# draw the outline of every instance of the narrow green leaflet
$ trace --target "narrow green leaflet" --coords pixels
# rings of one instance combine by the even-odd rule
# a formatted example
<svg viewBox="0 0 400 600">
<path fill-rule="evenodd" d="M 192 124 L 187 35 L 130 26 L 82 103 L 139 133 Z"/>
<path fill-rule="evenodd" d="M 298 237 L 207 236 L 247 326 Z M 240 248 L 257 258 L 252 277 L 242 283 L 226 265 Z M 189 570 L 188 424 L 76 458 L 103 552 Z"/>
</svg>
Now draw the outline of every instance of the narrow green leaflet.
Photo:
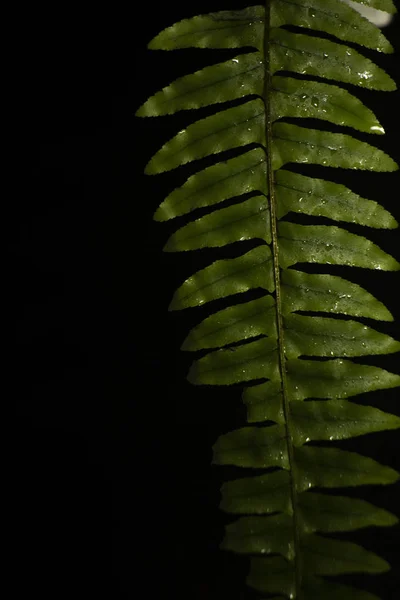
<svg viewBox="0 0 400 600">
<path fill-rule="evenodd" d="M 294 550 L 291 540 L 292 536 L 292 520 L 290 516 L 285 514 L 278 514 L 267 517 L 243 517 L 237 520 L 226 528 L 226 534 L 221 546 L 222 549 L 231 550 L 236 552 L 253 554 L 257 553 L 268 554 L 281 554 L 287 559 L 292 559 Z"/>
<path fill-rule="evenodd" d="M 244 97 L 253 94 L 262 95 L 264 79 L 264 67 L 261 53 L 252 53 L 239 55 L 222 63 L 205 68 L 191 75 L 185 76 L 177 80 L 149 99 L 137 113 L 138 116 L 151 116 L 169 114 L 185 109 L 193 109 L 217 103 Z"/>
<path fill-rule="evenodd" d="M 301 544 L 306 569 L 310 572 L 317 575 L 334 575 L 338 574 L 363 572 L 372 573 L 380 573 L 389 570 L 389 566 L 387 562 L 373 553 L 365 550 L 361 547 L 350 542 L 345 542 L 341 540 L 336 540 L 314 535 L 304 536 Z"/>
<path fill-rule="evenodd" d="M 190 177 L 183 185 L 172 192 L 161 204 L 155 213 L 154 218 L 158 221 L 164 221 L 188 213 L 197 209 L 218 204 L 226 200 L 249 192 L 258 191 L 267 194 L 265 150 L 256 148 L 239 156 L 209 167 Z"/>
<path fill-rule="evenodd" d="M 279 28 L 271 29 L 271 64 L 275 73 L 280 70 L 292 71 L 305 75 L 312 75 L 352 84 L 369 89 L 392 91 L 396 89 L 395 82 L 380 67 L 351 48 L 331 41 L 302 34 L 296 34 Z"/>
<path fill-rule="evenodd" d="M 164 30 L 153 39 L 148 45 L 149 49 L 158 49 L 169 50 L 193 47 L 204 48 L 233 48 L 251 46 L 261 49 L 264 29 L 264 6 L 255 6 L 235 11 L 220 11 L 183 20 Z"/>
<path fill-rule="evenodd" d="M 272 80 L 271 109 L 271 120 L 275 121 L 283 117 L 316 118 L 331 122 L 337 125 L 352 127 L 358 130 L 370 133 L 383 134 L 383 129 L 373 112 L 369 109 L 357 98 L 345 90 L 335 85 L 309 81 L 280 76 L 274 76 Z"/>
<path fill-rule="evenodd" d="M 301 508 L 301 516 L 302 526 L 305 531 L 335 532 L 340 531 L 348 531 L 370 526 L 390 526 L 395 524 L 399 521 L 394 515 L 363 500 L 339 496 L 332 497 L 326 494 L 322 494 L 313 492 L 307 492 L 300 495 L 299 500 L 299 504 Z"/>
<path fill-rule="evenodd" d="M 320 164 L 326 166 L 377 171 L 394 171 L 398 169 L 397 164 L 384 152 L 346 134 L 332 133 L 313 129 L 309 129 L 290 124 L 278 122 L 273 127 L 273 168 L 277 170 L 282 166 L 291 162 Z"/>
<path fill-rule="evenodd" d="M 393 258 L 367 239 L 337 227 L 321 225 L 313 226 L 307 226 L 285 222 L 281 222 L 279 226 L 280 242 L 280 267 L 286 268 L 297 263 L 317 263 L 356 266 L 372 269 L 394 271 L 400 269 L 400 264 Z"/>
<path fill-rule="evenodd" d="M 275 316 L 276 310 L 275 301 L 272 296 L 265 296 L 256 300 L 226 308 L 210 316 L 192 330 L 182 345 L 182 350 L 197 350 L 205 348 L 215 348 L 220 347 L 253 337 L 264 335 L 276 337 L 276 325 Z"/>
<path fill-rule="evenodd" d="M 299 311 L 336 313 L 385 321 L 392 321 L 393 317 L 386 307 L 367 291 L 357 285 L 337 276 L 327 275 L 315 275 L 291 269 L 282 272 L 282 309 L 284 314 Z"/>
<path fill-rule="evenodd" d="M 261 592 L 274 593 L 281 593 L 285 595 L 285 598 L 293 598 L 295 593 L 295 581 L 293 565 L 280 556 L 275 556 L 266 558 L 255 558 L 251 560 L 250 572 L 247 581 L 248 585 Z"/>
<path fill-rule="evenodd" d="M 342 359 L 319 362 L 301 359 L 287 361 L 288 384 L 292 400 L 303 400 L 309 398 L 345 398 L 372 391 L 400 386 L 400 376 L 376 367 L 355 364 L 351 361 Z"/>
<path fill-rule="evenodd" d="M 349 438 L 375 431 L 400 428 L 400 418 L 394 415 L 390 415 L 376 408 L 361 406 L 348 401 L 336 399 L 324 401 L 294 402 L 292 408 L 292 415 L 294 426 L 293 442 L 295 446 L 300 446 L 309 440 L 337 440 Z"/>
<path fill-rule="evenodd" d="M 284 512 L 288 514 L 292 513 L 290 498 L 290 476 L 288 472 L 284 470 L 277 470 L 261 476 L 244 478 L 224 483 L 221 488 L 221 498 L 220 508 L 226 512 L 237 514 L 262 514 L 278 512 Z M 308 515 L 306 502 L 304 510 L 304 521 Z"/>
<path fill-rule="evenodd" d="M 275 593 L 279 591 L 285 594 L 285 598 L 292 598 L 295 592 L 294 573 L 293 566 L 282 557 L 257 558 L 251 559 L 251 564 L 250 573 L 247 580 L 248 585 L 261 592 Z M 303 586 L 303 591 L 304 597 L 308 600 L 319 600 L 323 598 L 327 600 L 380 600 L 377 596 L 366 591 L 357 589 L 353 587 L 324 580 L 322 578 L 310 575 L 304 579 Z"/>
<path fill-rule="evenodd" d="M 188 380 L 194 384 L 227 385 L 267 377 L 278 378 L 277 343 L 275 339 L 264 338 L 242 346 L 213 352 L 193 363 L 188 375 Z"/>
<path fill-rule="evenodd" d="M 164 248 L 167 252 L 199 249 L 206 247 L 214 247 L 223 246 L 235 242 L 258 238 L 267 242 L 271 242 L 268 202 L 264 196 L 256 196 L 244 202 L 216 211 L 185 226 L 172 235 Z"/>
<path fill-rule="evenodd" d="M 336 583 L 331 580 L 327 581 L 319 577 L 307 577 L 303 584 L 304 596 L 308 600 L 320 600 L 322 597 L 325 600 L 380 600 L 377 596 L 367 591 L 354 588 L 354 587 Z"/>
<path fill-rule="evenodd" d="M 368 551 L 353 543 L 330 539 L 313 534 L 302 532 L 300 538 L 300 543 L 309 572 L 316 575 L 328 575 L 361 572 L 382 572 L 388 570 L 388 563 L 373 553 Z M 221 547 L 235 552 L 253 554 L 279 554 L 291 561 L 294 557 L 294 549 L 291 540 L 291 516 L 284 514 L 271 515 L 273 516 L 255 517 L 242 517 L 227 527 L 225 537 Z"/>
<path fill-rule="evenodd" d="M 391 214 L 376 202 L 362 198 L 343 185 L 315 178 L 308 177 L 282 169 L 276 173 L 276 194 L 278 205 L 278 215 L 280 219 L 291 211 L 309 215 L 326 217 L 338 221 L 344 221 L 377 228 L 396 228 L 398 224 Z"/>
<path fill-rule="evenodd" d="M 377 484 L 386 484 L 393 483 L 398 480 L 399 474 L 392 468 L 383 466 L 373 459 L 362 456 L 356 453 L 346 451 L 336 448 L 308 447 L 304 446 L 295 449 L 296 464 L 298 468 L 297 476 L 298 480 L 297 486 L 299 491 L 303 491 L 313 487 L 333 488 Z"/>
<path fill-rule="evenodd" d="M 400 343 L 392 338 L 358 322 L 349 320 L 341 320 L 322 317 L 312 317 L 292 314 L 284 318 L 285 334 L 285 353 L 288 359 L 297 358 L 301 356 L 333 356 L 337 357 L 358 356 L 373 354 L 386 354 L 400 351 Z"/>
<path fill-rule="evenodd" d="M 267 436 L 265 430 L 251 427 L 243 428 L 221 436 L 213 447 L 214 454 L 213 459 L 213 464 L 227 464 L 245 467 L 257 468 L 278 467 L 289 468 L 289 463 L 287 453 L 287 447 L 285 441 L 285 433 L 283 427 L 275 425 L 268 428 Z"/>
<path fill-rule="evenodd" d="M 294 0 L 279 0 L 271 3 L 271 26 L 278 27 L 285 25 L 293 25 L 325 32 L 345 41 L 349 41 L 384 52 L 393 52 L 393 48 L 381 31 L 361 15 L 355 14 L 355 11 L 341 0 Z M 393 5 L 390 1 L 385 4 L 392 7 L 389 12 L 393 12 Z M 374 2 L 362 2 L 362 4 L 374 6 Z"/>
<path fill-rule="evenodd" d="M 176 310 L 203 304 L 212 300 L 243 292 L 253 288 L 262 288 L 272 292 L 274 287 L 272 268 L 272 255 L 268 246 L 260 246 L 237 258 L 217 261 L 187 279 L 175 293 L 169 308 L 171 310 Z"/>
<path fill-rule="evenodd" d="M 275 381 L 269 381 L 265 383 L 249 387 L 244 390 L 242 397 L 244 403 L 247 409 L 247 422 L 253 423 L 270 420 L 280 424 L 285 424 L 285 418 L 283 408 L 283 397 L 280 377 Z"/>
<path fill-rule="evenodd" d="M 242 105 L 238 106 L 205 118 L 191 125 L 181 131 L 161 148 L 148 164 L 145 173 L 154 174 L 169 170 L 191 161 L 213 154 L 252 143 L 258 143 L 265 144 L 264 107 L 261 100 L 255 100 Z"/>
</svg>

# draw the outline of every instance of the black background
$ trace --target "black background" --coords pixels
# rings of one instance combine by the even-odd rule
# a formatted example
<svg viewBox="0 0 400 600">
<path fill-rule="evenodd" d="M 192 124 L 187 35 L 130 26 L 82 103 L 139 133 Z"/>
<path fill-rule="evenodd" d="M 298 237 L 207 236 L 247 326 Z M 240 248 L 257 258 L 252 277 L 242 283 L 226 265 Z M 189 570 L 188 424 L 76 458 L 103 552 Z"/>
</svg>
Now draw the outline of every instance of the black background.
<svg viewBox="0 0 400 600">
<path fill-rule="evenodd" d="M 172 595 L 190 598 L 244 598 L 246 562 L 217 550 L 226 518 L 218 511 L 220 470 L 210 466 L 211 447 L 219 434 L 241 423 L 240 391 L 225 392 L 193 388 L 184 380 L 191 360 L 178 350 L 189 328 L 201 317 L 166 312 L 174 289 L 194 270 L 191 257 L 162 254 L 162 248 L 173 226 L 152 222 L 152 213 L 177 181 L 174 176 L 145 177 L 142 171 L 153 153 L 180 127 L 179 119 L 136 119 L 133 114 L 148 96 L 178 76 L 208 63 L 196 53 L 151 53 L 145 46 L 159 30 L 186 16 L 240 6 L 226 1 L 182 8 L 179 3 L 141 6 L 94 6 L 91 10 L 75 5 L 26 9 L 16 28 L 15 44 L 20 58 L 12 92 L 14 115 L 11 121 L 17 146 L 17 172 L 3 205 L 7 206 L 5 229 L 9 251 L 5 275 L 7 304 L 6 321 L 11 330 L 5 373 L 5 404 L 13 407 L 13 416 L 6 426 L 7 446 L 5 462 L 10 468 L 6 520 L 12 531 L 8 548 L 14 598 L 29 592 L 45 599 L 100 596 L 118 599 Z M 398 528 L 367 532 L 360 541 L 389 560 L 394 570 L 380 578 L 358 578 L 362 585 L 388 599 L 396 597 L 399 563 Z M 368 99 L 388 133 L 375 142 L 400 161 L 397 139 L 399 94 L 369 93 Z M 359 438 L 353 447 L 400 470 L 397 432 Z M 376 199 L 400 218 L 398 204 L 399 174 L 368 179 L 366 196 Z M 399 319 L 400 312 L 396 299 L 397 274 L 370 273 L 366 281 Z M 395 512 L 399 485 L 367 492 L 369 498 Z M 369 235 L 399 260 L 398 232 Z M 395 391 L 376 396 L 376 405 L 400 415 Z M 399 58 L 378 56 L 377 60 L 400 83 Z M 399 20 L 385 31 L 400 52 Z M 389 370 L 398 371 L 398 356 L 389 358 Z M 396 326 L 391 324 L 387 331 L 396 336 Z"/>
</svg>

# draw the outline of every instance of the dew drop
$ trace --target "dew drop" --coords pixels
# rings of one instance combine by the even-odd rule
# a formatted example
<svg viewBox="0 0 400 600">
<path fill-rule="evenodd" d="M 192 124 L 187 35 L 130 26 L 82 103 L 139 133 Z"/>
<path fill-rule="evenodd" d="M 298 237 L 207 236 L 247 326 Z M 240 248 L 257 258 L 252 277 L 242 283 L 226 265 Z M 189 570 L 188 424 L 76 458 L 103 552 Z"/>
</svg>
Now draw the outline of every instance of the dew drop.
<svg viewBox="0 0 400 600">
<path fill-rule="evenodd" d="M 371 131 L 375 131 L 380 133 L 383 134 L 385 133 L 385 131 L 383 127 L 379 125 L 373 125 L 375 126 L 371 126 L 370 129 Z"/>
<path fill-rule="evenodd" d="M 372 73 L 369 71 L 365 71 L 363 72 L 359 72 L 358 74 L 362 80 L 363 79 L 367 80 L 370 79 L 372 77 Z"/>
<path fill-rule="evenodd" d="M 324 53 L 323 56 L 324 59 L 327 59 L 328 58 L 328 54 L 326 53 Z"/>
<path fill-rule="evenodd" d="M 312 97 L 312 102 L 313 106 L 318 107 L 319 105 L 319 100 L 316 96 Z"/>
</svg>

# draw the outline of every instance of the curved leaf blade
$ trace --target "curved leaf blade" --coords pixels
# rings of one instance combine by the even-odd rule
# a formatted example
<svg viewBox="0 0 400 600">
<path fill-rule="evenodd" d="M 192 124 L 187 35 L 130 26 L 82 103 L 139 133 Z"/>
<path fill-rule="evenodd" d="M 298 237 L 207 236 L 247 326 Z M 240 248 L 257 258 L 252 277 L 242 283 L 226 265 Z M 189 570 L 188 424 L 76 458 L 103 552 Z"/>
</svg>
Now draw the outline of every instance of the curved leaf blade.
<svg viewBox="0 0 400 600">
<path fill-rule="evenodd" d="M 285 420 L 283 409 L 282 384 L 279 376 L 276 380 L 272 380 L 265 383 L 246 388 L 243 393 L 242 398 L 247 410 L 247 422 L 254 423 L 269 420 L 279 424 L 284 424 Z"/>
<path fill-rule="evenodd" d="M 274 425 L 267 428 L 260 429 L 253 427 L 248 427 L 230 432 L 219 437 L 213 448 L 213 464 L 237 465 L 241 467 L 258 468 L 279 467 L 287 469 L 289 465 L 288 461 L 287 448 L 285 441 L 285 430 L 280 426 Z"/>
<path fill-rule="evenodd" d="M 336 488 L 375 484 L 390 484 L 398 480 L 399 475 L 394 469 L 382 465 L 370 458 L 354 453 L 335 448 L 329 448 L 302 446 L 295 449 L 295 457 L 298 470 L 297 475 L 297 486 L 299 493 L 313 487 Z"/>
<path fill-rule="evenodd" d="M 400 351 L 400 343 L 392 338 L 358 322 L 349 320 L 346 321 L 324 317 L 311 317 L 292 314 L 284 318 L 285 334 L 285 353 L 288 359 L 298 358 L 300 356 L 342 357 L 351 356 L 362 356 L 376 354 L 386 354 Z"/>
<path fill-rule="evenodd" d="M 284 594 L 285 598 L 294 598 L 295 592 L 295 581 L 293 563 L 288 562 L 282 556 L 273 556 L 266 558 L 252 558 L 250 564 L 250 572 L 246 581 L 249 586 L 261 592 L 274 593 L 279 593 Z"/>
<path fill-rule="evenodd" d="M 283 313 L 287 314 L 297 311 L 320 312 L 343 314 L 351 316 L 362 317 L 384 321 L 393 321 L 393 317 L 383 304 L 363 288 L 340 277 L 323 274 L 310 274 L 292 269 L 282 272 L 281 278 L 282 282 L 282 305 Z"/>
<path fill-rule="evenodd" d="M 257 52 L 237 56 L 225 62 L 207 67 L 192 74 L 181 77 L 148 99 L 144 105 L 137 111 L 136 116 L 143 117 L 172 114 L 181 110 L 189 110 L 229 101 L 251 95 L 262 95 L 264 80 L 264 68 L 261 54 Z"/>
<path fill-rule="evenodd" d="M 227 526 L 225 530 L 225 536 L 221 545 L 221 549 L 242 553 L 252 554 L 256 553 L 267 554 L 279 554 L 290 560 L 294 558 L 294 552 L 292 531 L 293 527 L 291 517 L 283 513 L 265 517 L 242 517 L 233 523 Z"/>
<path fill-rule="evenodd" d="M 275 310 L 276 312 L 275 299 L 271 296 L 266 296 L 256 300 L 226 308 L 210 316 L 203 321 L 189 333 L 182 346 L 182 350 L 194 351 L 206 348 L 216 348 L 261 335 L 276 336 Z"/>
<path fill-rule="evenodd" d="M 396 84 L 390 76 L 373 62 L 351 48 L 325 39 L 312 37 L 307 35 L 294 33 L 279 28 L 271 29 L 271 72 L 275 73 L 281 70 L 296 72 L 302 74 L 317 76 L 355 85 L 369 89 L 392 91 L 396 89 Z"/>
<path fill-rule="evenodd" d="M 292 400 L 304 400 L 308 398 L 345 398 L 380 389 L 389 389 L 400 385 L 400 376 L 374 366 L 355 364 L 348 360 L 336 359 L 322 362 L 310 360 L 296 359 L 287 361 L 287 372 L 289 391 Z"/>
<path fill-rule="evenodd" d="M 276 0 L 271 3 L 271 26 L 278 27 L 285 25 L 292 25 L 325 32 L 335 36 L 345 41 L 350 41 L 383 52 L 393 52 L 392 46 L 379 29 L 342 1 L 338 0 L 314 0 L 306 3 L 302 0 L 293 0 L 289 3 L 282 0 Z"/>
<path fill-rule="evenodd" d="M 152 158 L 145 168 L 145 174 L 155 174 L 170 170 L 187 163 L 217 153 L 253 143 L 265 145 L 265 109 L 262 100 L 257 99 L 202 119 L 190 125 L 185 129 L 181 130 L 177 135 L 166 143 Z"/>
<path fill-rule="evenodd" d="M 261 50 L 264 27 L 264 6 L 251 6 L 242 10 L 232 11 L 221 11 L 185 19 L 163 30 L 148 45 L 148 49 L 155 49 L 170 50 L 194 47 L 203 48 L 232 48 L 252 46 Z"/>
<path fill-rule="evenodd" d="M 210 301 L 246 291 L 250 289 L 262 288 L 270 292 L 274 291 L 274 283 L 272 269 L 272 256 L 268 245 L 262 245 L 237 258 L 220 260 L 215 262 L 187 279 L 176 291 L 168 310 L 178 310 L 189 307 L 198 306 Z"/>
<path fill-rule="evenodd" d="M 267 199 L 263 196 L 254 196 L 248 200 L 216 211 L 184 226 L 172 235 L 162 250 L 169 252 L 184 251 L 199 249 L 207 247 L 219 247 L 236 242 L 258 238 L 268 243 L 271 242 L 269 209 Z"/>
<path fill-rule="evenodd" d="M 364 132 L 379 134 L 384 134 L 384 130 L 372 111 L 366 107 L 360 100 L 345 90 L 337 86 L 314 81 L 293 79 L 288 77 L 274 76 L 272 80 L 271 103 L 271 120 L 275 121 L 283 117 L 314 118 L 325 120 L 337 125 L 351 127 Z"/>
<path fill-rule="evenodd" d="M 320 179 L 313 178 L 281 169 L 276 174 L 276 195 L 278 207 L 278 218 L 283 218 L 289 211 L 316 216 L 323 216 L 338 221 L 345 221 L 376 228 L 397 228 L 398 224 L 391 214 L 376 202 L 362 198 L 343 185 Z"/>
<path fill-rule="evenodd" d="M 327 581 L 321 578 L 309 576 L 310 577 L 305 578 L 303 585 L 304 594 L 307 600 L 321 600 L 322 598 L 325 600 L 382 600 L 375 595 L 375 594 L 349 586 L 337 583 L 331 580 Z"/>
<path fill-rule="evenodd" d="M 396 171 L 398 167 L 394 160 L 381 150 L 345 134 L 335 133 L 301 127 L 285 123 L 278 122 L 273 125 L 273 167 L 275 171 L 289 162 L 317 164 L 325 166 L 386 172 Z"/>
<path fill-rule="evenodd" d="M 288 514 L 292 513 L 290 494 L 290 476 L 288 472 L 284 470 L 278 470 L 256 477 L 249 477 L 223 483 L 221 490 L 221 499 L 220 508 L 228 513 L 239 514 L 265 514 L 277 512 L 284 512 Z M 304 519 L 308 518 L 307 503 L 304 504 Z"/>
<path fill-rule="evenodd" d="M 375 408 L 355 404 L 346 400 L 336 399 L 332 400 L 322 400 L 303 402 L 291 402 L 291 417 L 294 424 L 293 431 L 293 442 L 295 446 L 300 446 L 309 441 L 330 440 L 337 440 L 346 439 L 374 432 L 400 428 L 400 418 L 394 415 L 386 413 Z"/>
<path fill-rule="evenodd" d="M 390 526 L 398 523 L 398 518 L 384 509 L 379 508 L 366 501 L 354 498 L 339 496 L 330 496 L 326 494 L 320 494 L 313 492 L 306 492 L 299 495 L 299 503 L 301 510 L 301 518 L 305 531 L 316 532 L 330 532 L 349 531 L 372 526 Z"/>
<path fill-rule="evenodd" d="M 318 575 L 334 575 L 348 573 L 381 573 L 389 570 L 390 566 L 386 561 L 375 554 L 366 550 L 358 545 L 350 542 L 326 538 L 316 535 L 311 534 L 304 537 L 302 541 L 302 545 L 305 568 L 308 572 Z"/>
<path fill-rule="evenodd" d="M 245 381 L 267 377 L 277 378 L 279 373 L 277 358 L 277 343 L 275 339 L 266 338 L 237 347 L 212 352 L 192 364 L 188 376 L 189 382 L 199 385 L 229 385 Z"/>
<path fill-rule="evenodd" d="M 307 226 L 285 222 L 281 222 L 278 226 L 280 238 L 280 265 L 283 269 L 301 262 L 344 265 L 391 271 L 396 271 L 400 269 L 400 265 L 396 260 L 366 238 L 351 233 L 343 229 L 333 226 Z"/>
<path fill-rule="evenodd" d="M 239 156 L 209 167 L 190 177 L 183 185 L 172 192 L 161 204 L 155 213 L 154 219 L 158 221 L 165 221 L 189 213 L 194 210 L 217 204 L 229 199 L 249 192 L 258 191 L 267 196 L 267 185 L 265 151 L 261 148 L 255 148 Z"/>
</svg>

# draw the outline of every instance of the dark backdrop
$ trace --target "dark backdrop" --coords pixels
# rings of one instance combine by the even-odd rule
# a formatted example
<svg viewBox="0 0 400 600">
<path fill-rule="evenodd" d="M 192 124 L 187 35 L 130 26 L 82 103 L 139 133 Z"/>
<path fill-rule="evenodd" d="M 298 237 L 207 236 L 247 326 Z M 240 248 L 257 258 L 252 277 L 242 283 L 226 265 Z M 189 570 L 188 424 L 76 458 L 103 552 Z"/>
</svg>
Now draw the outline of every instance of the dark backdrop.
<svg viewBox="0 0 400 600">
<path fill-rule="evenodd" d="M 143 177 L 143 167 L 158 147 L 180 127 L 180 120 L 135 120 L 134 111 L 151 94 L 177 76 L 207 64 L 207 59 L 195 52 L 172 54 L 146 51 L 146 43 L 161 29 L 186 16 L 241 5 L 224 1 L 183 8 L 180 3 L 83 7 L 79 4 L 26 9 L 18 18 L 15 37 L 16 54 L 20 56 L 12 96 L 16 117 L 11 121 L 18 147 L 17 173 L 4 201 L 9 254 L 6 269 L 7 322 L 11 332 L 5 374 L 5 404 L 13 407 L 13 417 L 6 422 L 9 511 L 5 515 L 12 532 L 8 548 L 14 599 L 28 592 L 46 599 L 110 597 L 117 600 L 137 597 L 244 598 L 245 562 L 217 550 L 225 520 L 218 509 L 221 470 L 210 467 L 211 447 L 218 435 L 241 422 L 240 392 L 195 389 L 184 381 L 190 360 L 178 349 L 188 330 L 200 317 L 166 312 L 173 290 L 195 269 L 192 256 L 162 255 L 162 248 L 173 227 L 152 222 L 153 211 L 174 186 L 174 176 Z M 395 598 L 399 567 L 398 528 L 367 533 L 365 543 L 391 561 L 394 570 L 383 578 L 386 586 L 383 598 Z M 400 161 L 397 138 L 399 94 L 367 96 L 389 134 L 377 142 Z M 400 469 L 397 432 L 356 441 L 366 453 Z M 383 203 L 399 218 L 398 196 L 399 175 L 382 175 L 383 187 L 372 178 L 369 196 Z M 372 287 L 399 319 L 400 314 L 394 286 L 399 284 L 398 275 L 368 273 Z M 399 486 L 370 492 L 377 503 L 395 511 Z M 375 239 L 400 259 L 398 233 L 375 233 Z M 399 58 L 377 56 L 377 60 L 400 82 Z M 380 396 L 381 406 L 400 415 L 396 392 Z M 399 50 L 399 21 L 386 31 Z M 379 581 L 364 579 L 373 591 L 379 590 Z M 390 358 L 390 369 L 398 371 L 397 358 Z"/>
</svg>

